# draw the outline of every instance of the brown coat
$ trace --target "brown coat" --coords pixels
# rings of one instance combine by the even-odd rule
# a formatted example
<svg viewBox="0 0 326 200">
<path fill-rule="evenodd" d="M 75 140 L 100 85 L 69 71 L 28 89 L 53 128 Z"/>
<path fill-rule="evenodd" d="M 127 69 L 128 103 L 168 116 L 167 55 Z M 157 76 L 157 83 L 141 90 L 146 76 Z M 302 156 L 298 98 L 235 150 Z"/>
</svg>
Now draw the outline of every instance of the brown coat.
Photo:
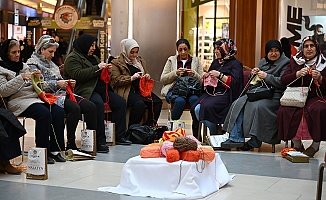
<svg viewBox="0 0 326 200">
<path fill-rule="evenodd" d="M 116 59 L 112 60 L 111 65 L 112 63 L 111 77 L 111 81 L 110 83 L 115 93 L 119 94 L 121 96 L 127 101 L 131 87 L 132 82 L 131 79 L 131 74 L 129 70 L 125 61 L 124 60 L 122 55 L 121 55 Z M 144 70 L 145 74 L 149 72 L 147 70 L 146 68 L 146 64 L 145 60 L 139 57 L 135 58 L 140 62 Z"/>
</svg>

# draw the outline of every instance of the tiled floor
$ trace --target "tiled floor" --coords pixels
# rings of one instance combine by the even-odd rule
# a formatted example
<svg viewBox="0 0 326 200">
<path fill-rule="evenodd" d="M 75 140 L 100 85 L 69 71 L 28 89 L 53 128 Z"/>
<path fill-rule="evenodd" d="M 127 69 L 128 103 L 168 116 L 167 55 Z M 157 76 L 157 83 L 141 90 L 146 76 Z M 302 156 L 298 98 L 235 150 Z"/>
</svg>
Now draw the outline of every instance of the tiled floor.
<svg viewBox="0 0 326 200">
<path fill-rule="evenodd" d="M 315 199 L 319 164 L 322 162 L 325 153 L 326 143 L 322 142 L 320 150 L 313 159 L 310 159 L 310 163 L 292 163 L 281 157 L 280 152 L 285 144 L 276 145 L 276 153 L 271 153 L 271 145 L 263 144 L 262 148 L 247 152 L 235 151 L 218 151 L 229 172 L 235 175 L 234 179 L 227 185 L 217 192 L 205 198 L 211 200 L 248 200 L 272 200 L 276 199 L 281 200 L 311 200 Z M 36 199 L 34 200 L 53 199 L 73 199 L 84 200 L 94 199 L 127 200 L 131 199 L 134 200 L 151 199 L 106 193 L 97 191 L 97 187 L 110 186 L 118 186 L 123 165 L 129 158 L 138 155 L 142 145 L 132 145 L 130 146 L 116 146 L 110 147 L 110 153 L 106 154 L 98 154 L 95 160 L 60 163 L 49 165 L 49 179 L 43 181 L 26 179 L 25 174 L 19 175 L 8 175 L 0 174 L 0 199 L 5 200 Z M 33 131 L 34 123 L 32 120 L 27 120 L 27 127 L 28 133 L 26 136 L 25 149 L 30 146 L 34 145 Z M 189 112 L 185 112 L 182 118 L 186 123 L 186 129 L 188 134 L 190 134 L 191 121 Z M 165 124 L 167 120 L 167 111 L 163 110 L 158 124 Z M 324 181 L 324 194 L 323 198 L 326 199 L 326 184 Z M 308 146 L 311 141 L 305 141 L 304 145 Z M 20 161 L 19 157 L 16 162 Z"/>
</svg>

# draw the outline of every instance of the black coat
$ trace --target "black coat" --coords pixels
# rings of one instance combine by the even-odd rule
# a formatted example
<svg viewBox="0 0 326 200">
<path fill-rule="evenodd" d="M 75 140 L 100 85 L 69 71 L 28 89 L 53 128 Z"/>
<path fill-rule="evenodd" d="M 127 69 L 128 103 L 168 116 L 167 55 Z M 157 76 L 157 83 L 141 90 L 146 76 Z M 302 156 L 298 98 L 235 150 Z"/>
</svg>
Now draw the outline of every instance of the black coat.
<svg viewBox="0 0 326 200">
<path fill-rule="evenodd" d="M 13 115 L 13 113 L 6 109 L 4 109 L 0 108 L 0 159 L 3 160 L 9 160 L 14 158 L 20 155 L 21 153 L 19 138 L 25 134 L 26 134 L 26 130 L 25 129 L 18 120 L 16 116 Z"/>
</svg>

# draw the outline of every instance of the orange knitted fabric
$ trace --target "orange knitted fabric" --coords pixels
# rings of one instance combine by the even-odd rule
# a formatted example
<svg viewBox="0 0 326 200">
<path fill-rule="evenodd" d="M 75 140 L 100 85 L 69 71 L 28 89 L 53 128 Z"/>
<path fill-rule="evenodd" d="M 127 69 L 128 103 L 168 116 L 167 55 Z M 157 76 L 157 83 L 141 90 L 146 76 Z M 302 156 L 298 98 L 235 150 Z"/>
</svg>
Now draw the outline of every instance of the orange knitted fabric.
<svg viewBox="0 0 326 200">
<path fill-rule="evenodd" d="M 181 159 L 185 161 L 194 162 L 198 162 L 200 158 L 200 155 L 198 151 L 190 150 L 186 151 L 185 151 L 181 153 Z"/>
<path fill-rule="evenodd" d="M 164 132 L 162 137 L 163 141 L 169 141 L 174 142 L 176 138 L 182 136 L 186 136 L 185 130 L 183 128 L 179 128 L 174 131 L 166 131 Z"/>
<path fill-rule="evenodd" d="M 146 79 L 143 75 L 140 79 L 139 86 L 140 91 L 142 96 L 148 98 L 152 99 L 151 98 L 151 94 L 153 90 L 154 86 L 154 80 L 152 79 L 146 80 Z"/>
<path fill-rule="evenodd" d="M 174 149 L 169 149 L 167 152 L 166 157 L 166 161 L 169 162 L 175 162 L 180 160 L 180 154 L 178 150 Z"/>
</svg>

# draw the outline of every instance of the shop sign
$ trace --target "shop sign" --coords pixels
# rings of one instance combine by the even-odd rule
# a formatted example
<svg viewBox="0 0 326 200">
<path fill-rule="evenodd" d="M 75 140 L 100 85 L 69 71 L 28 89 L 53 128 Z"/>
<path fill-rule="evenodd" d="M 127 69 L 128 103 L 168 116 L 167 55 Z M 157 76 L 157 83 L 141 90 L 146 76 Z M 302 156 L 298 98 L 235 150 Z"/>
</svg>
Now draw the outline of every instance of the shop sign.
<svg viewBox="0 0 326 200">
<path fill-rule="evenodd" d="M 208 2 L 213 1 L 211 0 L 191 0 L 191 7 L 195 7 Z"/>
<path fill-rule="evenodd" d="M 72 29 L 76 24 L 79 18 L 78 12 L 76 8 L 72 6 L 68 5 L 60 5 L 56 10 L 54 14 L 54 19 L 57 25 L 62 29 Z"/>
</svg>

